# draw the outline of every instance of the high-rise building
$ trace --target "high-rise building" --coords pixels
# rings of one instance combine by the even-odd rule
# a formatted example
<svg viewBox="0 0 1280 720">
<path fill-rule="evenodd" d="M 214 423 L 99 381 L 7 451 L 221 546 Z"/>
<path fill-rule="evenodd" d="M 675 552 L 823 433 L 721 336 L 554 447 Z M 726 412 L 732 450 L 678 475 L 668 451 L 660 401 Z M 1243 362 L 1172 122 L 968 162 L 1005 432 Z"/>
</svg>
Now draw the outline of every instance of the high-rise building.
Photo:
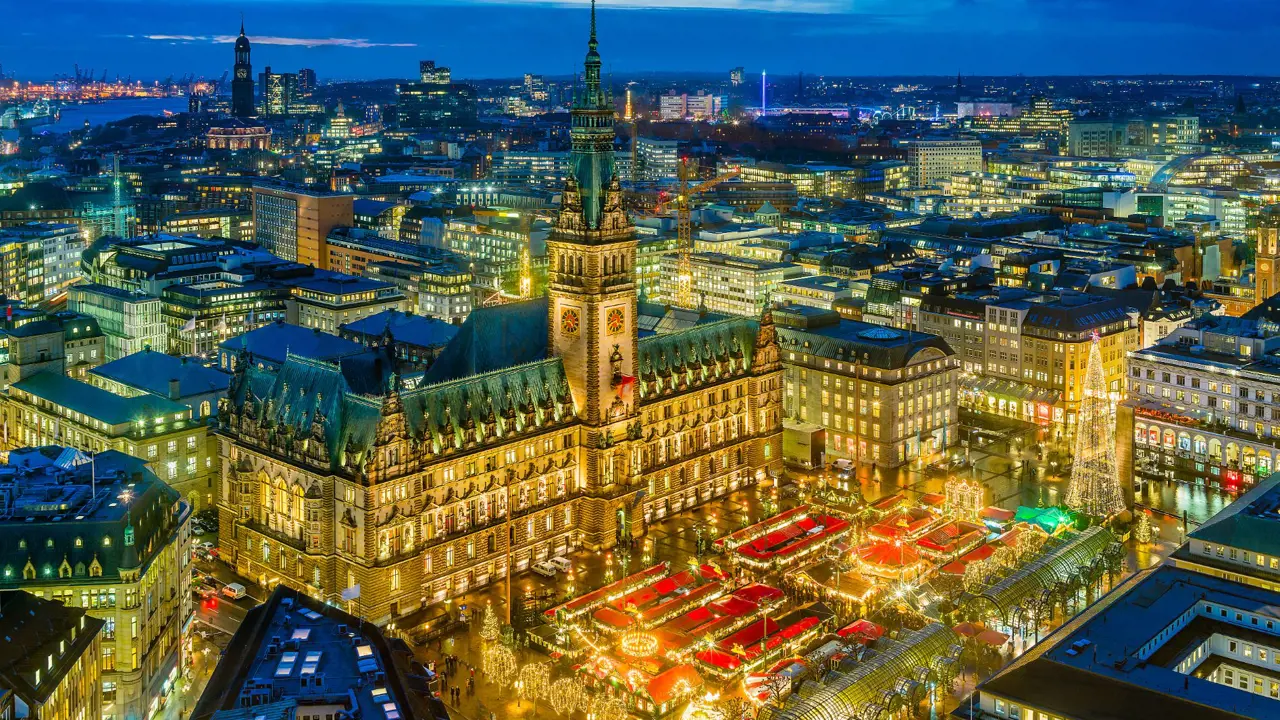
<svg viewBox="0 0 1280 720">
<path fill-rule="evenodd" d="M 18 228 L 9 228 L 0 234 L 0 292 L 7 297 L 16 299 L 33 306 L 45 301 L 45 278 L 44 245 L 38 233 L 31 230 L 32 223 Z M 35 227 L 46 227 L 42 224 Z"/>
<path fill-rule="evenodd" d="M 255 241 L 268 251 L 280 258 L 323 269 L 327 267 L 327 253 L 324 247 L 326 237 L 334 227 L 353 225 L 353 196 L 294 186 L 255 185 L 253 193 L 253 208 Z"/>
<path fill-rule="evenodd" d="M 290 73 L 273 73 L 269 65 L 259 76 L 259 83 L 262 100 L 262 116 L 284 116 L 290 114 L 292 106 L 299 96 L 299 89 L 298 76 Z"/>
<path fill-rule="evenodd" d="M 394 348 L 379 349 L 381 361 L 337 366 L 288 356 L 278 368 L 239 361 L 222 418 L 225 481 L 222 485 L 220 543 L 223 555 L 243 576 L 268 576 L 318 599 L 341 603 L 345 588 L 361 588 L 347 606 L 354 614 L 412 633 L 430 618 L 418 608 L 499 580 L 543 558 L 582 546 L 605 549 L 643 534 L 648 520 L 711 500 L 780 471 L 781 369 L 772 316 L 710 320 L 673 334 L 642 337 L 635 283 L 635 236 L 622 205 L 622 190 L 614 162 L 613 102 L 603 87 L 593 21 L 584 73 L 571 110 L 572 171 L 548 246 L 548 297 L 474 310 L 415 388 L 406 387 L 393 373 Z M 691 426 L 702 429 L 669 444 L 666 435 Z"/>
<path fill-rule="evenodd" d="M 450 68 L 436 65 L 434 60 L 421 60 L 419 64 L 420 82 L 426 84 L 440 84 L 447 85 L 451 83 L 451 72 Z"/>
<path fill-rule="evenodd" d="M 477 117 L 477 95 L 474 87 L 467 84 L 432 81 L 431 82 L 409 83 L 398 86 L 397 117 L 399 126 L 404 129 L 419 130 L 436 130 L 465 129 L 475 125 Z"/>
<path fill-rule="evenodd" d="M 318 86 L 316 73 L 314 69 L 306 68 L 302 68 L 297 72 L 298 84 L 298 91 L 301 96 L 308 97 L 316 90 Z"/>
<path fill-rule="evenodd" d="M 32 718 L 139 720 L 154 714 L 156 698 L 166 695 L 183 669 L 183 631 L 192 615 L 190 583 L 190 506 L 146 468 L 142 459 L 112 450 L 96 452 L 91 463 L 73 448 L 40 443 L 44 446 L 11 449 L 0 485 L 4 513 L 0 517 L 0 589 L 18 589 L 82 612 L 102 623 L 99 633 L 101 671 L 99 688 L 77 690 L 86 703 L 65 714 L 31 714 Z M 51 662 L 43 657 L 40 666 L 48 672 L 75 661 L 69 656 Z M 100 694 L 101 712 L 91 712 Z M 125 425 L 136 426 L 133 417 L 121 419 Z M 7 641 L 6 654 L 15 646 Z"/>
<path fill-rule="evenodd" d="M 730 70 L 730 78 L 731 86 L 736 87 L 740 86 L 742 84 L 744 77 L 744 68 L 740 66 Z"/>
<path fill-rule="evenodd" d="M 250 43 L 244 32 L 243 21 L 240 32 L 235 42 L 232 88 L 232 95 L 231 114 L 238 118 L 248 118 L 255 116 L 254 97 L 254 82 L 252 76 L 252 68 L 250 58 Z"/>
<path fill-rule="evenodd" d="M 978 139 L 957 139 L 955 140 L 924 140 L 912 141 L 907 147 L 908 163 L 911 169 L 911 183 L 913 187 L 923 187 L 950 179 L 953 174 L 982 171 L 982 146 Z"/>
</svg>

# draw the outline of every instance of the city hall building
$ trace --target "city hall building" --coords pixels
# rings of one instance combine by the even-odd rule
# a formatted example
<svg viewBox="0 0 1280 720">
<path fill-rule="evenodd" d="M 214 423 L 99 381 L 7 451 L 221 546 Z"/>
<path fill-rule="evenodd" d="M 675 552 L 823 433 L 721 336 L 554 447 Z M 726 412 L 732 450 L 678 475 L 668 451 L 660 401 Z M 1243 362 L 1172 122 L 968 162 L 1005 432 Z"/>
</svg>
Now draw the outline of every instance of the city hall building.
<svg viewBox="0 0 1280 720">
<path fill-rule="evenodd" d="M 413 610 L 525 569 L 530 563 L 580 547 L 605 549 L 643 534 L 648 523 L 760 480 L 781 470 L 781 369 L 773 319 L 703 317 L 660 335 L 639 330 L 653 325 L 636 299 L 636 237 L 622 206 L 622 191 L 614 165 L 613 101 L 600 84 L 600 62 L 593 25 L 583 80 L 573 104 L 571 168 L 557 222 L 547 242 L 549 273 L 548 297 L 474 311 L 416 388 L 405 388 L 396 373 L 394 347 L 384 346 L 332 363 L 289 355 L 278 368 L 242 358 L 220 413 L 220 547 L 238 572 L 265 585 L 282 583 L 366 618 L 411 630 Z"/>
</svg>

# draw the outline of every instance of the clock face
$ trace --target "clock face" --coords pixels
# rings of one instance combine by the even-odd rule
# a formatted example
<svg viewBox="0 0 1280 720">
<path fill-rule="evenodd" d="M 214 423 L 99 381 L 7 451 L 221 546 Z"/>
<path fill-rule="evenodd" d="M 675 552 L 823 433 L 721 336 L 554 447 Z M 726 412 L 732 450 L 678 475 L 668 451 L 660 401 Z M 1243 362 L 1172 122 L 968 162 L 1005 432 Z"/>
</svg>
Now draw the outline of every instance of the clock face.
<svg viewBox="0 0 1280 720">
<path fill-rule="evenodd" d="M 622 308 L 614 308 L 609 310 L 606 315 L 606 327 L 609 334 L 617 334 L 623 331 L 625 324 L 625 316 Z"/>
<path fill-rule="evenodd" d="M 247 69 L 241 68 L 236 70 L 236 74 L 237 78 L 244 79 L 247 75 Z"/>
<path fill-rule="evenodd" d="M 562 333 L 566 335 L 577 335 L 580 327 L 580 319 L 579 312 L 575 309 L 570 308 L 562 310 L 561 321 L 560 319 Z"/>
</svg>

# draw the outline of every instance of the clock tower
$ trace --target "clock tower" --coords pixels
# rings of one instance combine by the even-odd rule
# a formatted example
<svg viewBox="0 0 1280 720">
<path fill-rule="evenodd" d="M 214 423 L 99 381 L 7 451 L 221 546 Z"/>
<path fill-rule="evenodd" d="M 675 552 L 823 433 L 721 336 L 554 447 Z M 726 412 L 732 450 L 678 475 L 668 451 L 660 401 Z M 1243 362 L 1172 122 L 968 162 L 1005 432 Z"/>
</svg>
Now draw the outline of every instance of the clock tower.
<svg viewBox="0 0 1280 720">
<path fill-rule="evenodd" d="M 611 95 L 601 86 L 601 63 L 596 36 L 595 3 L 591 9 L 591 29 L 582 82 L 576 90 L 571 113 L 571 160 L 559 214 L 547 245 L 549 259 L 548 346 L 562 361 L 576 408 L 583 425 L 583 487 L 588 495 L 612 493 L 618 483 L 629 482 L 627 443 L 627 426 L 638 418 L 638 393 L 634 393 L 638 344 L 635 276 L 636 238 L 622 204 L 622 192 L 614 164 L 614 109 Z M 611 546 L 620 527 L 606 503 L 590 503 L 583 521 L 584 541 L 590 546 Z"/>
<path fill-rule="evenodd" d="M 250 44 L 244 32 L 243 20 L 240 33 L 235 43 L 235 60 L 233 69 L 231 114 L 238 118 L 248 118 L 255 116 L 254 95 L 254 84 L 250 59 Z"/>
</svg>

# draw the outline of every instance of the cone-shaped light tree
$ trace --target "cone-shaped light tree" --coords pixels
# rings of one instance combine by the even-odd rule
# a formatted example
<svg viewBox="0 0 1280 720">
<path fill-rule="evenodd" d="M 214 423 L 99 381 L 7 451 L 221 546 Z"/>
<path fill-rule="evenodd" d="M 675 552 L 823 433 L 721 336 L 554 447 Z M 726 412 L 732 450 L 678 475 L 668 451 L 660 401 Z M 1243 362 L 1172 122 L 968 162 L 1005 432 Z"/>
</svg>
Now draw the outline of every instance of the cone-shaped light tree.
<svg viewBox="0 0 1280 720">
<path fill-rule="evenodd" d="M 1070 484 L 1065 501 L 1069 508 L 1094 517 L 1108 517 L 1121 512 L 1126 508 L 1117 471 L 1115 425 L 1115 408 L 1107 389 L 1100 350 L 1100 340 L 1096 334 L 1091 345 L 1080 407 L 1076 421 L 1076 443 Z"/>
</svg>

